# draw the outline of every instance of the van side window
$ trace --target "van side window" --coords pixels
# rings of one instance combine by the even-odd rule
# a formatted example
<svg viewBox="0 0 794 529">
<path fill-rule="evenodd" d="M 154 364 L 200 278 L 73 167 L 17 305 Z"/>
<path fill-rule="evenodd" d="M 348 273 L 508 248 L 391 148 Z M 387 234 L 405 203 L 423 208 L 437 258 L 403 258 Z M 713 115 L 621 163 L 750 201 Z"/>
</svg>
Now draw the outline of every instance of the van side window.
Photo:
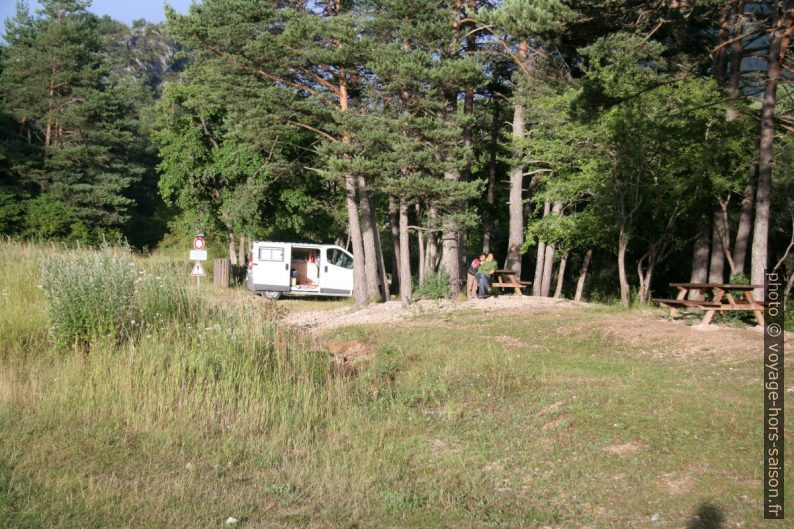
<svg viewBox="0 0 794 529">
<path fill-rule="evenodd" d="M 339 249 L 334 249 L 332 248 L 327 250 L 327 254 L 329 263 L 343 268 L 349 269 L 353 269 L 353 261 L 351 257 L 347 254 Z"/>
<path fill-rule="evenodd" d="M 258 253 L 258 261 L 270 261 L 283 262 L 284 258 L 284 248 L 264 247 L 260 247 Z"/>
</svg>

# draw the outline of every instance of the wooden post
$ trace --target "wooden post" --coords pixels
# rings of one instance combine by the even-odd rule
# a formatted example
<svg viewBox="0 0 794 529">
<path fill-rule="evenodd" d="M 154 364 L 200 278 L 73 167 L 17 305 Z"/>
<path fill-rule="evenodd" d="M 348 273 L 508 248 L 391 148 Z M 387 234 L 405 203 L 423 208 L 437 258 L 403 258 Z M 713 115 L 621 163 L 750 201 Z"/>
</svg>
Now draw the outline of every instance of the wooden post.
<svg viewBox="0 0 794 529">
<path fill-rule="evenodd" d="M 230 259 L 226 258 L 220 258 L 214 260 L 213 274 L 214 284 L 224 288 L 228 288 L 230 279 Z"/>
</svg>

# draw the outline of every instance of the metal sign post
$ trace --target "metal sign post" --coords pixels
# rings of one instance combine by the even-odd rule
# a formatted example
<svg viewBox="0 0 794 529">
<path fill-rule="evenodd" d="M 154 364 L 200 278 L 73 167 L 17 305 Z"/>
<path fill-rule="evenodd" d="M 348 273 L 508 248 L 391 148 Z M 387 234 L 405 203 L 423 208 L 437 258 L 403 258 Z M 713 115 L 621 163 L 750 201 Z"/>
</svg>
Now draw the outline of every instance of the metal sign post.
<svg viewBox="0 0 794 529">
<path fill-rule="evenodd" d="M 190 251 L 189 259 L 195 262 L 194 263 L 191 273 L 192 276 L 196 277 L 198 289 L 200 286 L 200 278 L 205 275 L 204 269 L 201 261 L 207 261 L 207 252 L 205 248 L 205 240 L 202 234 L 194 237 L 193 244 L 193 250 Z"/>
</svg>

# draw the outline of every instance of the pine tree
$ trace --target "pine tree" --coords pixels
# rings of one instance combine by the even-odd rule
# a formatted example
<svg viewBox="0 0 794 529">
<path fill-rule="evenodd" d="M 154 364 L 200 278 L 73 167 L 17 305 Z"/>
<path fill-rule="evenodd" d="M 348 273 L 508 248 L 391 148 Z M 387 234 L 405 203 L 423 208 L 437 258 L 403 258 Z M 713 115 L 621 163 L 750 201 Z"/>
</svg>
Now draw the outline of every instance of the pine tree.
<svg viewBox="0 0 794 529">
<path fill-rule="evenodd" d="M 432 234 L 474 225 L 475 216 L 465 208 L 467 203 L 481 194 L 483 186 L 480 181 L 463 181 L 448 175 L 458 175 L 466 166 L 471 148 L 465 142 L 464 132 L 466 119 L 462 108 L 450 108 L 450 94 L 455 95 L 468 84 L 474 87 L 480 75 L 480 65 L 468 58 L 449 57 L 451 9 L 441 4 L 424 0 L 408 1 L 379 0 L 368 4 L 373 16 L 366 30 L 373 44 L 369 66 L 376 77 L 369 94 L 383 112 L 367 127 L 384 148 L 371 150 L 368 155 L 381 167 L 388 168 L 382 186 L 399 203 L 399 250 L 400 294 L 404 303 L 411 300 L 411 264 L 409 234 L 409 213 L 418 205 L 432 213 L 426 218 L 416 218 L 419 230 Z M 450 285 L 454 294 L 457 285 L 458 260 L 455 256 L 454 275 L 450 273 Z"/>
<path fill-rule="evenodd" d="M 103 236 L 118 239 L 133 202 L 126 194 L 131 185 L 140 179 L 145 170 L 137 156 L 138 150 L 135 146 L 139 133 L 135 107 L 128 86 L 111 82 L 101 42 L 97 18 L 86 11 L 89 2 L 73 0 L 48 0 L 43 2 L 37 17 L 30 17 L 24 4 L 19 5 L 17 17 L 7 25 L 6 37 L 8 48 L 0 81 L 5 88 L 1 105 L 20 123 L 19 132 L 31 145 L 41 146 L 40 159 L 30 159 L 22 177 L 38 197 L 29 205 L 28 234 L 38 236 L 69 236 L 96 242 Z M 53 228 L 53 220 L 58 220 L 60 226 Z"/>
</svg>

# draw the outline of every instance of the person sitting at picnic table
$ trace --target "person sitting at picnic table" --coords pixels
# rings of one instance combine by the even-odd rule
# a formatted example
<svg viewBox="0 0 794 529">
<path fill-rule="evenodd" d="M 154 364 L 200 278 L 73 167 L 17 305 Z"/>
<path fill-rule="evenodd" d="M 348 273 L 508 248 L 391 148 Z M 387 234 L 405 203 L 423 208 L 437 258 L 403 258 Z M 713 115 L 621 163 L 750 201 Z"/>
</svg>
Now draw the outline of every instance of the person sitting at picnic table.
<svg viewBox="0 0 794 529">
<path fill-rule="evenodd" d="M 470 299 L 476 296 L 478 288 L 478 283 L 476 278 L 476 274 L 478 270 L 479 265 L 484 261 L 486 257 L 484 253 L 473 260 L 467 272 L 467 297 Z"/>
<path fill-rule="evenodd" d="M 489 252 L 483 262 L 481 262 L 478 268 L 476 276 L 479 287 L 477 298 L 484 299 L 491 290 L 491 277 L 497 268 L 497 263 L 494 258 L 493 253 Z"/>
</svg>

